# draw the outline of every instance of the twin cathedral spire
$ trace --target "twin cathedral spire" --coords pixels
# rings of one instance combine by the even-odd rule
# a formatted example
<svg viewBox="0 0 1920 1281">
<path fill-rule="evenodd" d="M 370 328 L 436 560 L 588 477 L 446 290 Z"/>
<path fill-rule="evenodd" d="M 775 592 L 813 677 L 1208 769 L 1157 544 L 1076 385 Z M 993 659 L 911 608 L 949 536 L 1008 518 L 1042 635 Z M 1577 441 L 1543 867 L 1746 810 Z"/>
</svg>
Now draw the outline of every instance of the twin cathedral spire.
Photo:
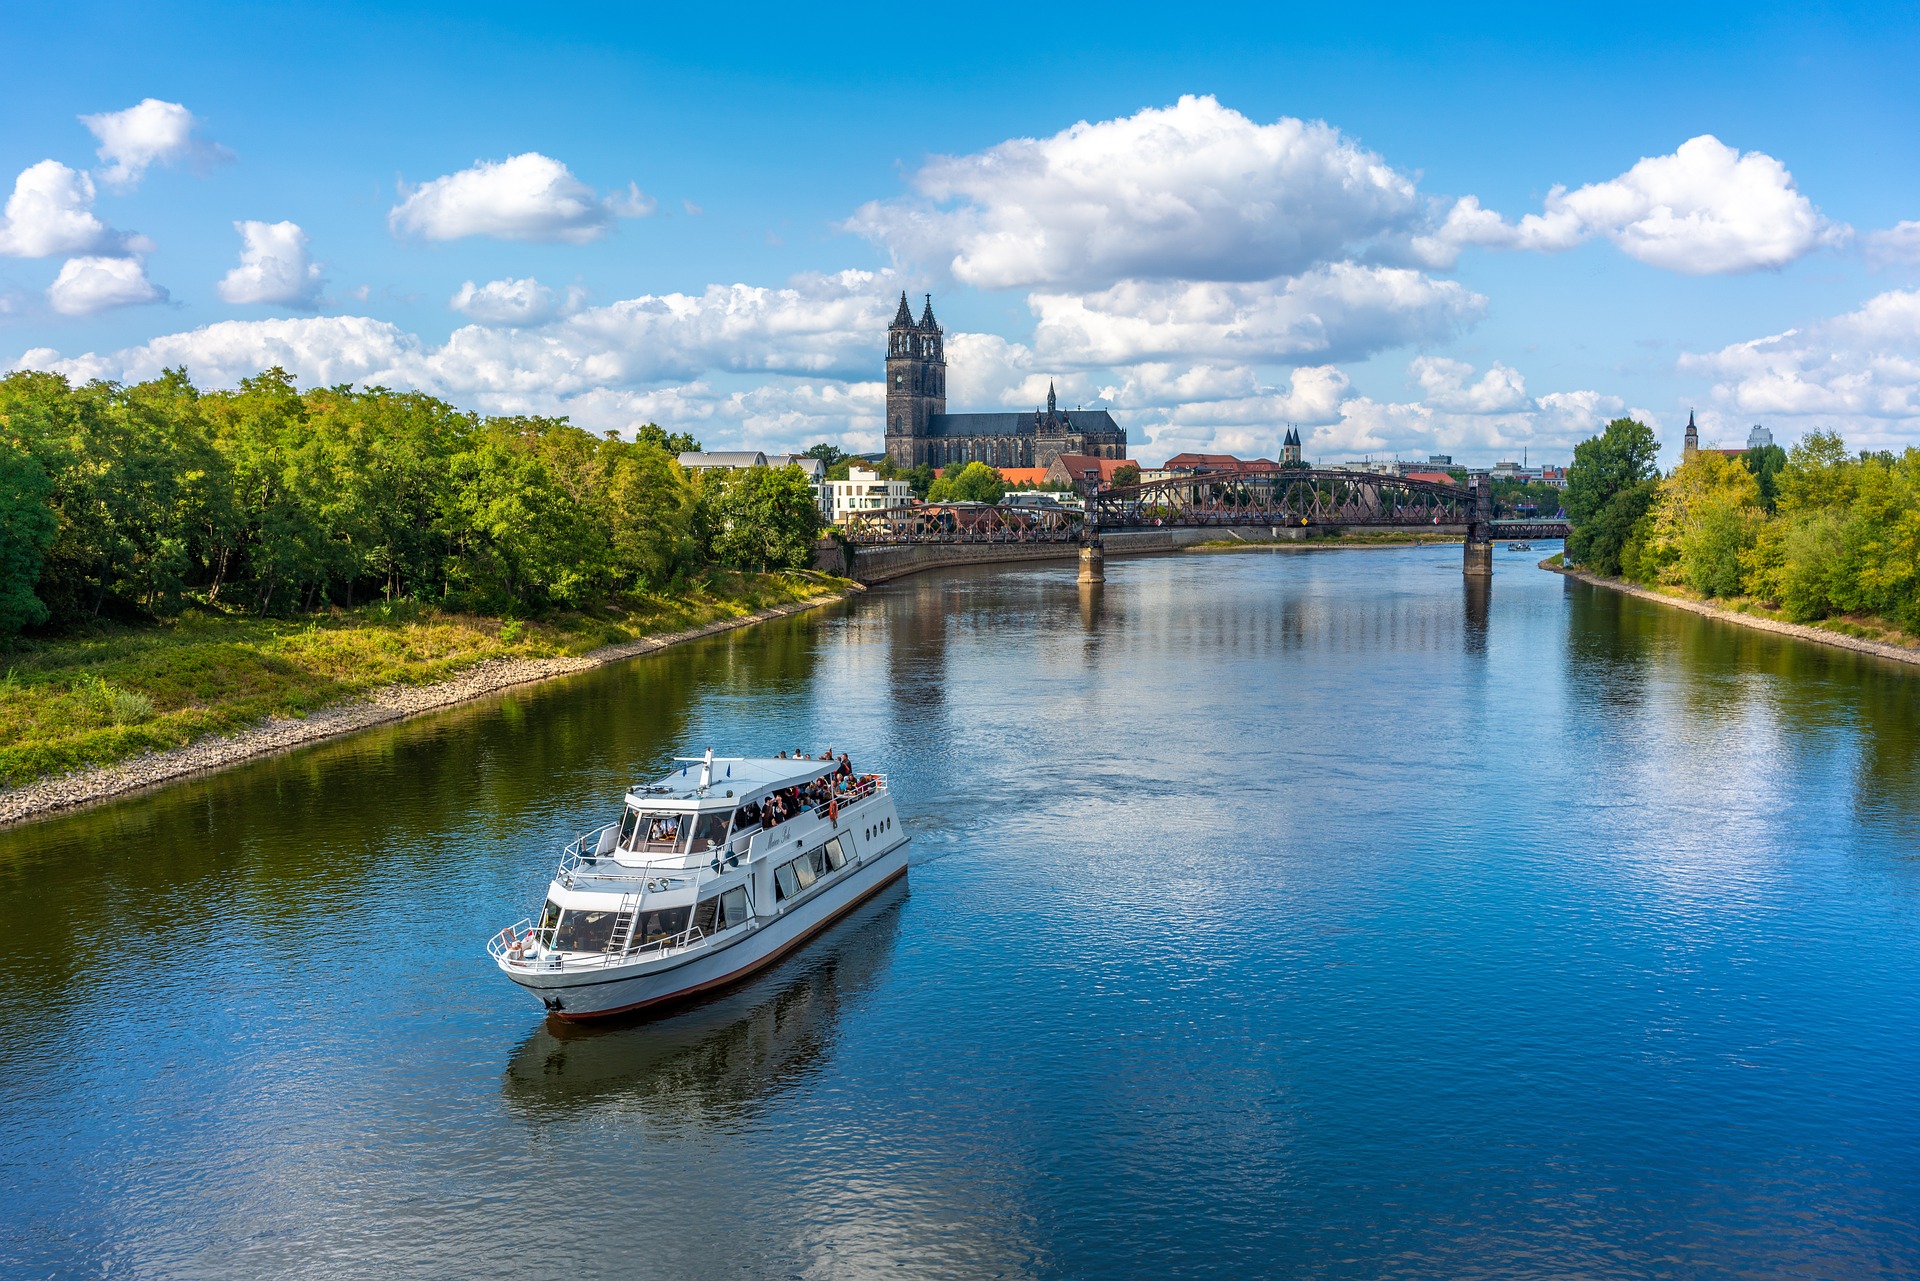
<svg viewBox="0 0 1920 1281">
<path fill-rule="evenodd" d="M 930 294 L 917 322 L 904 290 L 889 330 L 886 363 L 886 439 L 888 456 L 898 467 L 945 466 L 977 460 L 999 468 L 1046 467 L 1062 455 L 1124 458 L 1127 435 L 1105 410 L 1061 412 L 1055 388 L 1050 383 L 1045 411 L 948 414 L 946 406 L 944 335 L 932 311 Z"/>
</svg>

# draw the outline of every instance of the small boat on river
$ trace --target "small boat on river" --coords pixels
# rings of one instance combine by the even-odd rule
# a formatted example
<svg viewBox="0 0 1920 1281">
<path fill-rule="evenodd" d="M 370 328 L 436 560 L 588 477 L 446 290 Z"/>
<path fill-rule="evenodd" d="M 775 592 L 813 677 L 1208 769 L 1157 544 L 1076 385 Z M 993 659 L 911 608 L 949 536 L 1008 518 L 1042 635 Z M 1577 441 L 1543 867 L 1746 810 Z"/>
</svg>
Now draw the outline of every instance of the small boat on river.
<svg viewBox="0 0 1920 1281">
<path fill-rule="evenodd" d="M 854 775 L 846 758 L 715 758 L 710 750 L 658 782 L 630 789 L 621 818 L 576 839 L 563 854 L 537 922 L 525 919 L 493 936 L 487 948 L 501 970 L 563 1020 L 581 1020 L 657 1006 L 733 983 L 777 961 L 907 872 L 906 841 L 884 775 Z"/>
</svg>

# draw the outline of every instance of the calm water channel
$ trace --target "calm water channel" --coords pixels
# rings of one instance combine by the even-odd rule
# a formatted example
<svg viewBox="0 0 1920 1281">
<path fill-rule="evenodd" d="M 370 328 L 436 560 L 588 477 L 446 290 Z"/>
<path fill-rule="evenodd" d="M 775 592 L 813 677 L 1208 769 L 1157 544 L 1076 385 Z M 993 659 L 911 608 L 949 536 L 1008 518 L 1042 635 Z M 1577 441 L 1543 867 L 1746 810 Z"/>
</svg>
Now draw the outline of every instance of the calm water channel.
<svg viewBox="0 0 1920 1281">
<path fill-rule="evenodd" d="M 0 1274 L 36 1275 L 421 1277 L 1916 1276 L 1920 1254 L 1920 673 L 1721 625 L 1568 583 L 1503 550 L 1491 593 L 1468 594 L 1455 548 L 1178 557 L 1115 562 L 1098 597 L 1082 597 L 1068 567 L 929 574 L 846 605 L 0 836 Z M 915 840 L 911 890 L 868 907 L 797 959 L 721 999 L 654 1022 L 590 1031 L 555 1028 L 483 956 L 484 938 L 537 903 L 562 841 L 610 817 L 623 784 L 711 743 L 724 753 L 831 745 L 892 776 Z"/>
</svg>

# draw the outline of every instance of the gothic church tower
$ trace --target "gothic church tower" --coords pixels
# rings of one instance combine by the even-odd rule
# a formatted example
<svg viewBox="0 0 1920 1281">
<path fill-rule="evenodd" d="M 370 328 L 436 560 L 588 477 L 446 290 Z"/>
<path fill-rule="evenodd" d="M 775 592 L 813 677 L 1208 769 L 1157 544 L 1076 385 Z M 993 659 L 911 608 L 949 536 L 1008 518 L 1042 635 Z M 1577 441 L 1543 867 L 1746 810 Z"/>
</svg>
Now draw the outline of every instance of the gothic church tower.
<svg viewBox="0 0 1920 1281">
<path fill-rule="evenodd" d="M 941 330 L 934 319 L 929 296 L 921 321 L 914 322 L 904 292 L 890 329 L 886 365 L 886 446 L 890 461 L 904 469 L 925 461 L 925 440 L 932 417 L 946 414 L 945 365 Z"/>
</svg>

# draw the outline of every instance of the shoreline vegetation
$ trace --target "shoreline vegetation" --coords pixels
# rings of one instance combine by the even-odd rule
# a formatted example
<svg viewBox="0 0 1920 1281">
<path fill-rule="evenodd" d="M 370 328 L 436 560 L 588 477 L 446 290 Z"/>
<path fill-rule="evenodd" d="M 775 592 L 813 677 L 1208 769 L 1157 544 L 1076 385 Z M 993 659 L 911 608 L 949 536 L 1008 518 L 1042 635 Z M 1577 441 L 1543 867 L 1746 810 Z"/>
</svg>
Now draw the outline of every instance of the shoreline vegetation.
<svg viewBox="0 0 1920 1281">
<path fill-rule="evenodd" d="M 0 689 L 0 825 L 14 824 L 490 695 L 514 686 L 569 675 L 709 635 L 831 604 L 860 589 L 848 580 L 810 575 L 740 575 L 704 590 L 636 602 L 631 608 L 524 621 L 416 610 L 403 615 L 377 607 L 309 621 L 186 616 L 168 623 L 49 642 L 17 655 Z"/>
<path fill-rule="evenodd" d="M 1539 568 L 1598 587 L 1749 628 L 1867 654 L 1910 665 L 1920 665 L 1920 637 L 1914 637 L 1882 619 L 1863 617 L 1852 619 L 1827 619 L 1811 624 L 1791 622 L 1780 612 L 1750 598 L 1723 602 L 1687 594 L 1682 587 L 1655 589 L 1565 564 L 1560 554 L 1539 562 Z"/>
<path fill-rule="evenodd" d="M 809 569 L 822 522 L 816 491 L 801 466 L 683 470 L 677 459 L 701 442 L 647 423 L 594 435 L 561 418 L 477 415 L 425 394 L 346 386 L 301 390 L 277 367 L 226 390 L 201 391 L 181 368 L 132 386 L 31 371 L 0 375 L 0 789 L 0 815 L 41 811 L 560 672 L 844 593 L 852 586 Z"/>
<path fill-rule="evenodd" d="M 1563 557 L 1542 562 L 1543 567 L 1621 592 L 1755 628 L 1908 663 L 1920 662 L 1920 448 L 1850 453 L 1837 433 L 1812 431 L 1788 451 L 1764 442 L 1739 452 L 1696 448 L 1692 427 L 1679 464 L 1663 474 L 1656 465 L 1658 446 L 1650 427 L 1623 417 L 1575 448 L 1564 504 L 1573 525 Z"/>
</svg>

